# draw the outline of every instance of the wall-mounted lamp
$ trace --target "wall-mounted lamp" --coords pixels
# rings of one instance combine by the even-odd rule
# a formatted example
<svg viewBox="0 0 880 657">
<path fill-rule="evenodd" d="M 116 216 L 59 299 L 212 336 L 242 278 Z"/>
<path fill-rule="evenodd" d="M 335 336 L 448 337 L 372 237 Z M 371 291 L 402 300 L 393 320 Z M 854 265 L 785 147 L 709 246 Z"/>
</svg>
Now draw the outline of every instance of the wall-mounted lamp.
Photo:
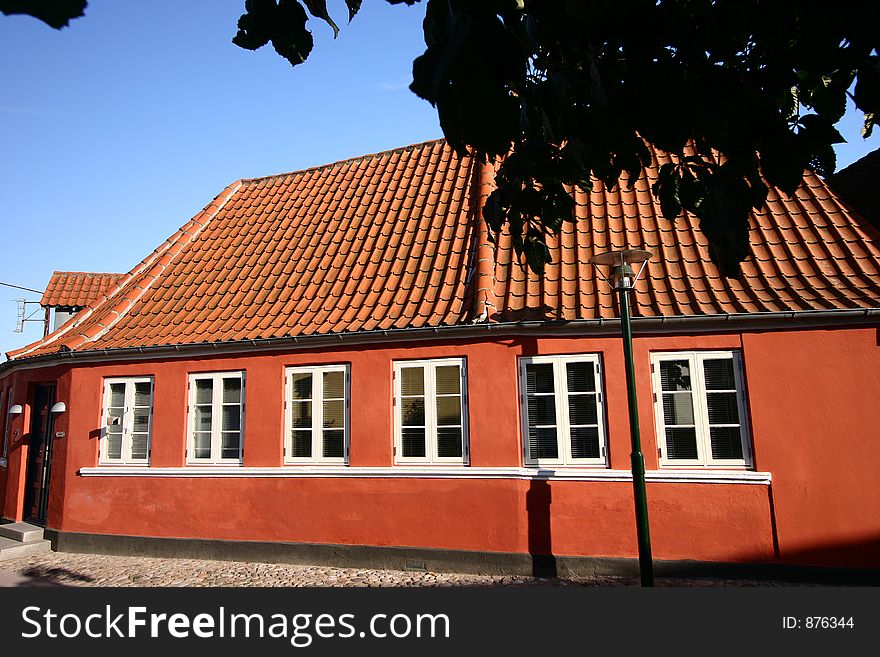
<svg viewBox="0 0 880 657">
<path fill-rule="evenodd" d="M 50 413 L 57 414 L 63 413 L 67 410 L 65 402 L 59 401 L 54 404 L 50 409 Z"/>
<path fill-rule="evenodd" d="M 8 414 L 11 415 L 18 415 L 22 414 L 23 410 L 23 406 L 19 404 L 15 404 L 8 409 Z"/>
</svg>

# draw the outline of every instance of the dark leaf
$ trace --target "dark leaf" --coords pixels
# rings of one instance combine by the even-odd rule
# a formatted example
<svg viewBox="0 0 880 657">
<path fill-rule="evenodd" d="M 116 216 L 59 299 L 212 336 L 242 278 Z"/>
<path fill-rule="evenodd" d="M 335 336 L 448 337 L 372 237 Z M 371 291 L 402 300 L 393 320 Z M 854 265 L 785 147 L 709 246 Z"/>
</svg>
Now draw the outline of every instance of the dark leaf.
<svg viewBox="0 0 880 657">
<path fill-rule="evenodd" d="M 673 220 L 678 216 L 681 211 L 681 206 L 677 199 L 676 179 L 678 181 L 678 176 L 672 164 L 662 166 L 657 180 L 652 187 L 653 194 L 659 199 L 663 216 L 669 220 Z"/>
<path fill-rule="evenodd" d="M 837 71 L 831 76 L 824 76 L 820 78 L 809 97 L 809 105 L 821 116 L 834 123 L 840 120 L 846 111 L 847 91 L 852 82 L 855 71 Z"/>
<path fill-rule="evenodd" d="M 247 49 L 256 50 L 270 41 L 277 52 L 294 66 L 305 61 L 313 47 L 313 39 L 311 34 L 306 28 L 308 17 L 302 6 L 295 0 L 281 0 L 277 3 L 273 0 L 248 0 L 245 4 L 246 13 L 238 20 L 239 31 L 232 40 L 234 44 Z"/>
<path fill-rule="evenodd" d="M 339 29 L 328 13 L 326 5 L 326 0 L 303 0 L 310 13 L 315 17 L 325 21 L 333 30 L 334 34 L 334 38 L 338 35 Z"/>
<path fill-rule="evenodd" d="M 853 100 L 858 108 L 866 115 L 866 129 L 868 126 L 867 115 L 877 116 L 880 112 L 880 57 L 875 56 L 868 59 L 858 71 L 858 78 L 853 93 Z"/>
<path fill-rule="evenodd" d="M 724 277 L 737 278 L 740 274 L 739 265 L 749 254 L 748 227 L 748 220 L 751 207 L 752 194 L 750 188 L 742 178 L 731 178 L 723 174 L 705 173 L 699 177 L 707 191 L 706 199 L 694 212 L 700 221 L 700 228 L 708 240 L 710 258 Z"/>
<path fill-rule="evenodd" d="M 358 12 L 362 4 L 362 0 L 345 0 L 348 9 L 349 15 L 349 22 L 353 19 Z"/>
<path fill-rule="evenodd" d="M 271 34 L 267 25 L 252 14 L 243 14 L 238 21 L 238 31 L 232 40 L 233 44 L 246 49 L 255 50 L 267 44 L 270 40 Z"/>
<path fill-rule="evenodd" d="M 802 152 L 801 145 L 794 134 L 783 128 L 764 141 L 760 154 L 760 163 L 762 172 L 770 184 L 776 186 L 788 195 L 792 195 L 803 178 L 803 172 L 809 162 Z"/>
<path fill-rule="evenodd" d="M 307 15 L 299 3 L 294 0 L 280 0 L 277 13 L 277 18 L 271 40 L 275 51 L 294 65 L 301 63 L 307 58 L 313 47 L 313 39 L 311 34 L 305 27 L 308 19 Z"/>
<path fill-rule="evenodd" d="M 42 21 L 53 28 L 58 29 L 68 26 L 70 20 L 83 16 L 87 5 L 87 0 L 0 0 L 0 11 L 6 15 L 23 14 L 32 16 Z"/>
</svg>

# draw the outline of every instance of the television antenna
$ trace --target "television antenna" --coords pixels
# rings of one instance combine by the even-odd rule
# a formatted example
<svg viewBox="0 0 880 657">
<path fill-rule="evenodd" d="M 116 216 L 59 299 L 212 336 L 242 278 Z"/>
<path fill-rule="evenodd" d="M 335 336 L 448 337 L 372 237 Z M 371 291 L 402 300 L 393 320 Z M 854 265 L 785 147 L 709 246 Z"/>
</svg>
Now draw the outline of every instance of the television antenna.
<svg viewBox="0 0 880 657">
<path fill-rule="evenodd" d="M 18 308 L 16 327 L 14 330 L 15 333 L 23 333 L 25 322 L 40 322 L 46 324 L 47 321 L 45 317 L 36 319 L 32 319 L 41 309 L 40 303 L 35 301 L 28 301 L 23 298 L 17 298 L 16 300 Z M 32 305 L 36 305 L 39 307 L 28 315 L 28 306 Z"/>
<path fill-rule="evenodd" d="M 42 322 L 44 325 L 44 335 L 48 333 L 49 320 L 48 315 L 44 318 L 32 319 L 41 310 L 40 301 L 29 301 L 24 298 L 16 298 L 17 308 L 17 317 L 15 333 L 23 333 L 25 322 Z M 8 283 L 0 282 L 0 286 L 9 287 L 39 294 L 43 294 L 43 292 L 38 290 Z M 39 307 L 29 314 L 27 308 L 33 304 Z"/>
</svg>

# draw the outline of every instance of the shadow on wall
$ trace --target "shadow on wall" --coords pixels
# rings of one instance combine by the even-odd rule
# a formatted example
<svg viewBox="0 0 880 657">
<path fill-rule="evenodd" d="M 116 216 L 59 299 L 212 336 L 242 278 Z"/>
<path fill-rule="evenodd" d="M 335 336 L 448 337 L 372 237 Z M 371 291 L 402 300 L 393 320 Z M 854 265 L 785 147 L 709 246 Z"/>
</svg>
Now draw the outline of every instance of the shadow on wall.
<svg viewBox="0 0 880 657">
<path fill-rule="evenodd" d="M 552 492 L 549 483 L 543 480 L 532 479 L 526 495 L 526 501 L 528 532 L 528 548 L 532 562 L 532 575 L 536 577 L 557 577 L 556 557 L 552 554 L 551 513 Z"/>
</svg>

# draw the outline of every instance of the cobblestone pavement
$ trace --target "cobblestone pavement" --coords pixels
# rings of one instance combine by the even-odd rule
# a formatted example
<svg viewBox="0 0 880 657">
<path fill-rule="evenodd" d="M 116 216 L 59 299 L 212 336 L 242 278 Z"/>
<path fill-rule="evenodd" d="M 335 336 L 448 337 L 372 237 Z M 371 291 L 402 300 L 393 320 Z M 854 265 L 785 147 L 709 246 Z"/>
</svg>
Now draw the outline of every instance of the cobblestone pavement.
<svg viewBox="0 0 880 657">
<path fill-rule="evenodd" d="M 0 562 L 0 586 L 91 586 L 136 587 L 170 586 L 183 587 L 300 587 L 319 586 L 342 587 L 412 587 L 491 586 L 540 587 L 553 586 L 637 586 L 638 578 L 604 576 L 570 579 L 545 578 L 541 579 L 523 576 L 491 576 L 296 565 L 185 559 L 130 557 L 49 552 Z M 786 586 L 785 582 L 710 579 L 657 579 L 658 586 Z"/>
</svg>

